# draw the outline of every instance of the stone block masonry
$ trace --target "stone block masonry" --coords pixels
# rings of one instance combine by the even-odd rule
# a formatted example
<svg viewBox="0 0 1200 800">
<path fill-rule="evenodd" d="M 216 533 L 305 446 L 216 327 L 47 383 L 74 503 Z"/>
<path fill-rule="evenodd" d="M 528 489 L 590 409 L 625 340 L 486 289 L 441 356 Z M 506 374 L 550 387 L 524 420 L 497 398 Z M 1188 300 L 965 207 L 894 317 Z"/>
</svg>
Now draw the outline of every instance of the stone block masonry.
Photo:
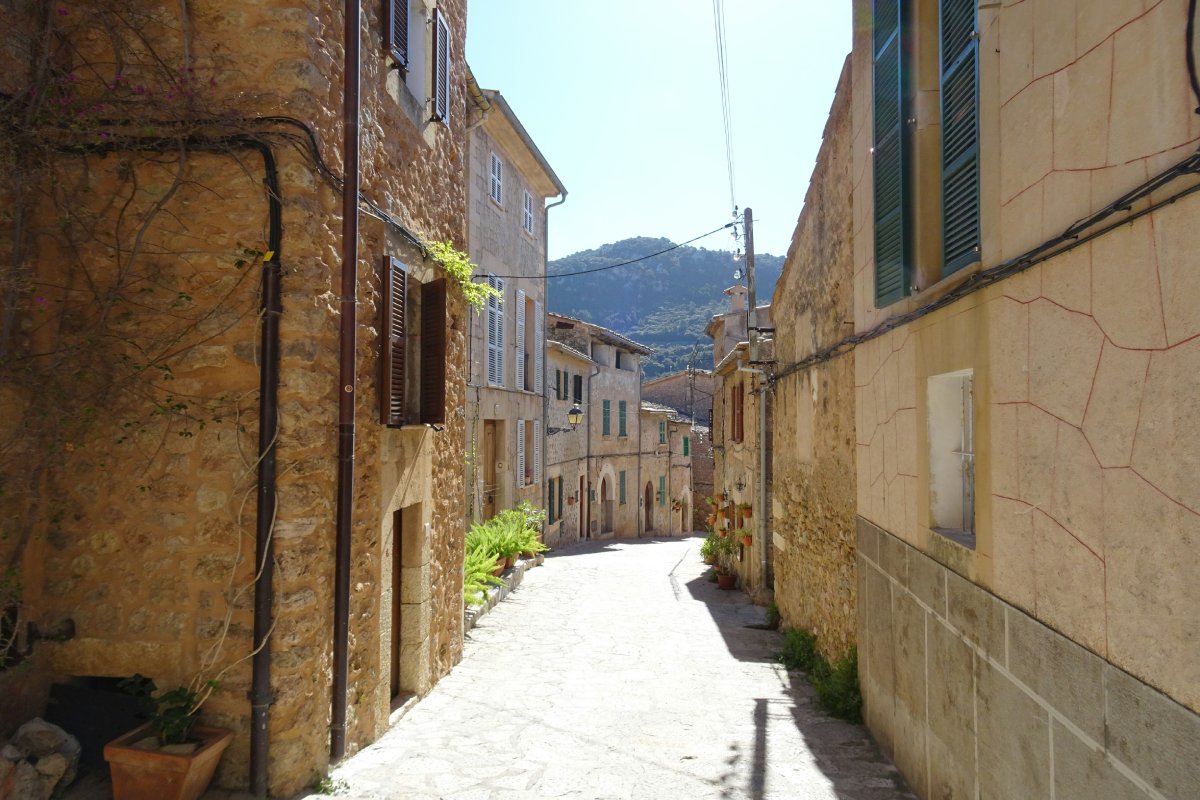
<svg viewBox="0 0 1200 800">
<path fill-rule="evenodd" d="M 858 539 L 860 672 L 865 716 L 878 740 L 920 796 L 935 797 L 1180 800 L 1194 797 L 1200 782 L 1200 716 L 1170 698 L 860 517 L 857 526 Z"/>
</svg>

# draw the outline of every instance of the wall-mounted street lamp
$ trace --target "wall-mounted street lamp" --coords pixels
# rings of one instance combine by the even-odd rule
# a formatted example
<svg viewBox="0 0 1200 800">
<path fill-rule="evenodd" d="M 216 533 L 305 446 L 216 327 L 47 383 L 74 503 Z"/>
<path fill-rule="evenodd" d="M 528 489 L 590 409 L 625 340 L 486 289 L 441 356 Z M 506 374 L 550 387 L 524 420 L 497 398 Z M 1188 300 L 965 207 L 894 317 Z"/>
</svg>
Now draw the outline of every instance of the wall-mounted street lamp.
<svg viewBox="0 0 1200 800">
<path fill-rule="evenodd" d="M 567 412 L 567 420 L 570 426 L 569 428 L 547 427 L 546 435 L 548 436 L 563 432 L 573 431 L 577 429 L 584 419 L 584 413 L 578 404 L 574 404 Z"/>
</svg>

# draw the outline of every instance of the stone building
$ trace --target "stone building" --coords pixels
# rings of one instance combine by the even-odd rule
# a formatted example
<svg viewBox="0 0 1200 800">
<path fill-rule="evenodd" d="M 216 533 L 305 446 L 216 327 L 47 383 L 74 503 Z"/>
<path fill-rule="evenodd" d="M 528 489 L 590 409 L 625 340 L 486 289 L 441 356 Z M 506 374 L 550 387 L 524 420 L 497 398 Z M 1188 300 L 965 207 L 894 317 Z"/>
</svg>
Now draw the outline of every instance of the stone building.
<svg viewBox="0 0 1200 800">
<path fill-rule="evenodd" d="M 1199 201 L 1195 196 L 1200 101 L 1188 83 L 1188 2 L 992 3 L 907 3 L 855 0 L 852 62 L 851 139 L 855 399 L 859 656 L 867 723 L 922 797 L 1184 798 L 1200 787 L 1200 585 L 1194 578 L 1200 522 L 1200 406 Z"/>
<path fill-rule="evenodd" d="M 596 365 L 590 357 L 568 345 L 550 338 L 547 342 L 547 389 L 549 397 L 546 414 L 547 428 L 546 462 L 547 486 L 547 519 L 544 541 L 551 546 L 586 539 L 591 534 L 585 522 L 589 519 L 588 503 L 589 491 L 588 453 L 589 433 L 593 415 L 586 392 L 587 379 Z M 584 411 L 584 420 L 576 426 L 571 425 L 567 416 L 572 409 Z"/>
<path fill-rule="evenodd" d="M 854 643 L 856 634 L 854 352 L 804 367 L 804 360 L 842 339 L 848 330 L 845 321 L 853 316 L 851 232 L 850 71 L 848 59 L 840 78 L 804 204 L 771 304 L 776 364 L 772 377 L 774 411 L 773 420 L 772 545 L 775 599 L 784 626 L 807 629 L 817 636 L 818 646 L 830 660 L 843 656 Z"/>
<path fill-rule="evenodd" d="M 483 521 L 524 501 L 545 508 L 543 454 L 545 447 L 545 294 L 547 214 L 546 199 L 557 196 L 564 200 L 567 192 L 502 95 L 494 90 L 480 90 L 468 71 L 468 93 L 472 109 L 469 122 L 468 215 L 469 256 L 497 292 L 482 313 L 469 316 L 469 368 L 467 398 L 468 437 L 466 467 L 469 521 Z"/>
<path fill-rule="evenodd" d="M 103 693 L 119 678 L 141 672 L 164 689 L 216 679 L 200 717 L 236 731 L 218 774 L 219 784 L 290 796 L 322 774 L 332 759 L 368 744 L 385 730 L 394 700 L 425 691 L 461 657 L 466 355 L 468 313 L 460 276 L 448 273 L 428 243 L 464 245 L 468 141 L 464 51 L 467 9 L 461 0 L 402 0 L 363 7 L 359 61 L 360 178 L 343 170 L 343 19 L 336 7 L 232 2 L 179 17 L 181 4 L 147 1 L 116 21 L 109 5 L 81 0 L 54 14 L 24 14 L 42 4 L 13 3 L 0 8 L 0 85 L 7 117 L 24 125 L 4 130 L 2 205 L 15 211 L 0 221 L 7 261 L 0 352 L 0 447 L 3 477 L 1 554 L 3 631 L 22 634 L 0 657 L 0 737 L 44 709 L 54 684 Z M 70 45 L 41 57 L 26 45 L 44 39 Z M 352 210 L 344 229 L 343 184 Z"/>
<path fill-rule="evenodd" d="M 641 505 L 644 500 L 639 489 L 643 483 L 640 452 L 640 394 L 641 358 L 652 353 L 650 349 L 606 328 L 551 312 L 548 316 L 547 336 L 566 347 L 556 349 L 562 355 L 569 349 L 590 359 L 593 365 L 581 377 L 585 414 L 581 429 L 586 435 L 583 463 L 577 466 L 560 460 L 561 475 L 587 474 L 589 483 L 585 500 L 580 500 L 587 520 L 585 538 L 626 538 L 641 536 L 645 528 Z M 572 373 L 572 392 L 577 377 Z"/>
<path fill-rule="evenodd" d="M 640 406 L 641 427 L 640 452 L 641 461 L 643 530 L 647 536 L 670 536 L 687 535 L 692 529 L 693 489 L 691 478 L 691 444 L 692 440 L 690 420 L 675 409 L 643 400 Z"/>
<path fill-rule="evenodd" d="M 713 494 L 713 457 L 711 427 L 714 382 L 711 370 L 693 368 L 644 381 L 641 388 L 643 402 L 648 401 L 671 407 L 693 422 L 689 434 L 689 442 L 691 461 L 691 483 L 694 496 L 702 501 Z M 693 503 L 690 530 L 704 531 L 708 507 L 705 502 Z"/>
</svg>

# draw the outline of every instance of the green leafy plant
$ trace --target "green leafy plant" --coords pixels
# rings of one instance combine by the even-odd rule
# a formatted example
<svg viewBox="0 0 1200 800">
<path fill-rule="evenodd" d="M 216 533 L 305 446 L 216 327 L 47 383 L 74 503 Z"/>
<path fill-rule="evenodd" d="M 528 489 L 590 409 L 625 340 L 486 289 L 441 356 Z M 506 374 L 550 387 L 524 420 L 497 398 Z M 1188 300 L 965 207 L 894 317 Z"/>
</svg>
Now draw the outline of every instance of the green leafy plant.
<svg viewBox="0 0 1200 800">
<path fill-rule="evenodd" d="M 777 606 L 774 602 L 769 602 L 766 608 L 766 625 L 772 629 L 777 629 L 781 621 L 781 616 Z"/>
<path fill-rule="evenodd" d="M 857 649 L 852 646 L 846 655 L 831 664 L 819 650 L 816 637 L 811 632 L 800 629 L 790 629 L 784 632 L 784 645 L 778 659 L 789 669 L 801 669 L 815 689 L 818 705 L 835 717 L 857 723 L 861 722 L 862 698 L 858 680 L 857 659 Z"/>
<path fill-rule="evenodd" d="M 486 599 L 488 585 L 502 585 L 504 580 L 492 574 L 498 564 L 497 557 L 482 549 L 467 550 L 464 560 L 464 601 L 469 605 L 482 605 Z"/>
<path fill-rule="evenodd" d="M 717 550 L 717 541 L 721 540 L 716 534 L 710 532 L 700 546 L 700 554 L 702 558 L 707 561 L 711 559 L 715 559 Z"/>
<path fill-rule="evenodd" d="M 431 258 L 452 278 L 461 286 L 467 303 L 475 309 L 482 309 L 490 297 L 502 298 L 502 294 L 489 285 L 472 282 L 472 278 L 477 268 L 470 260 L 468 255 L 456 249 L 450 241 L 434 241 L 424 243 L 425 248 Z"/>
<path fill-rule="evenodd" d="M 202 695 L 190 687 L 181 686 L 156 694 L 157 688 L 153 680 L 138 673 L 119 682 L 118 687 L 137 698 L 150 722 L 160 745 L 177 744 L 185 742 L 201 706 L 216 685 L 216 681 L 209 681 L 205 686 L 209 690 Z"/>
</svg>

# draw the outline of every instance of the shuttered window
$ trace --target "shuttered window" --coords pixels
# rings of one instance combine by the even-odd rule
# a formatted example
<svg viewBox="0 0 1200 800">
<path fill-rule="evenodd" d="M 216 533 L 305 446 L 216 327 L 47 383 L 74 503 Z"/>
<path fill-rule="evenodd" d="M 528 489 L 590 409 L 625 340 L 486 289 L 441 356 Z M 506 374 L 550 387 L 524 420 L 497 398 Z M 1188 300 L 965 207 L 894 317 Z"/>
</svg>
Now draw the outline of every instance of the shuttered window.
<svg viewBox="0 0 1200 800">
<path fill-rule="evenodd" d="M 537 395 L 542 395 L 544 388 L 544 317 L 543 304 L 539 301 L 535 301 L 533 306 L 534 314 L 533 324 L 534 328 L 534 348 L 533 365 L 534 371 L 533 390 Z"/>
<path fill-rule="evenodd" d="M 409 62 L 409 0 L 384 0 L 384 45 L 399 67 L 407 69 Z"/>
<path fill-rule="evenodd" d="M 573 379 L 573 402 L 579 404 L 583 403 L 583 375 L 575 375 Z"/>
<path fill-rule="evenodd" d="M 560 476 L 558 480 L 557 493 L 557 502 L 558 516 L 560 519 L 563 515 L 563 510 L 564 478 Z"/>
<path fill-rule="evenodd" d="M 504 280 L 493 275 L 488 275 L 488 284 L 499 293 L 498 296 L 489 296 L 487 303 L 487 381 L 489 385 L 502 386 L 504 382 L 504 343 L 503 302 Z"/>
<path fill-rule="evenodd" d="M 980 260 L 979 190 L 978 60 L 977 0 L 940 0 L 941 123 L 942 143 L 942 205 L 943 277 Z"/>
<path fill-rule="evenodd" d="M 621 400 L 618 404 L 618 435 L 622 437 L 627 436 L 627 401 Z"/>
<path fill-rule="evenodd" d="M 547 482 L 547 524 L 553 524 L 556 522 L 554 496 L 555 478 L 550 478 Z"/>
<path fill-rule="evenodd" d="M 666 476 L 659 476 L 658 503 L 661 507 L 666 504 Z"/>
<path fill-rule="evenodd" d="M 618 488 L 619 490 L 619 503 L 622 505 L 626 504 L 626 471 L 623 470 L 619 472 Z"/>
<path fill-rule="evenodd" d="M 421 286 L 420 400 L 420 421 L 425 424 L 444 424 L 446 420 L 446 332 L 448 324 L 447 311 L 447 285 L 445 279 L 439 279 Z"/>
<path fill-rule="evenodd" d="M 503 199 L 503 163 L 499 156 L 494 152 L 490 154 L 490 180 L 489 189 L 491 199 L 497 203 L 502 205 Z"/>
<path fill-rule="evenodd" d="M 433 66 L 433 119 L 449 123 L 451 58 L 450 45 L 450 31 L 443 12 L 439 8 L 435 8 L 433 14 L 433 35 L 434 39 Z"/>
<path fill-rule="evenodd" d="M 530 192 L 526 190 L 523 196 L 523 218 L 522 223 L 524 230 L 528 233 L 532 234 L 534 225 L 533 202 L 533 197 Z"/>
<path fill-rule="evenodd" d="M 380 411 L 381 423 L 389 427 L 398 427 L 404 424 L 405 405 L 407 294 L 407 273 L 401 263 L 395 258 L 385 257 L 382 266 L 382 283 L 383 313 L 380 360 L 382 367 L 380 399 Z"/>
<path fill-rule="evenodd" d="M 533 483 L 540 484 L 542 480 L 543 467 L 542 458 L 542 443 L 541 426 L 542 424 L 540 420 L 532 420 L 533 438 L 532 442 L 534 459 L 533 472 Z"/>
<path fill-rule="evenodd" d="M 526 296 L 524 291 L 518 290 L 516 294 L 516 345 L 517 349 L 516 360 L 516 389 L 521 390 L 526 389 L 526 368 L 527 354 L 525 350 L 526 316 Z"/>
<path fill-rule="evenodd" d="M 689 437 L 684 436 L 683 439 L 683 450 L 682 454 L 685 456 L 690 456 L 690 441 Z"/>
<path fill-rule="evenodd" d="M 874 109 L 873 150 L 875 249 L 875 301 L 877 307 L 883 307 L 909 294 L 910 282 L 909 260 L 910 244 L 908 197 L 908 147 L 906 71 L 902 38 L 905 4 L 902 0 L 873 0 L 873 95 Z"/>
<path fill-rule="evenodd" d="M 611 401 L 607 399 L 602 401 L 602 435 L 607 436 L 611 434 Z"/>
<path fill-rule="evenodd" d="M 659 444 L 665 444 L 667 440 L 666 435 L 666 429 L 667 423 L 664 421 L 659 421 Z"/>
<path fill-rule="evenodd" d="M 516 475 L 518 488 L 524 488 L 525 484 L 526 450 L 525 441 L 526 421 L 519 418 L 516 422 L 516 434 L 517 454 Z"/>
</svg>

